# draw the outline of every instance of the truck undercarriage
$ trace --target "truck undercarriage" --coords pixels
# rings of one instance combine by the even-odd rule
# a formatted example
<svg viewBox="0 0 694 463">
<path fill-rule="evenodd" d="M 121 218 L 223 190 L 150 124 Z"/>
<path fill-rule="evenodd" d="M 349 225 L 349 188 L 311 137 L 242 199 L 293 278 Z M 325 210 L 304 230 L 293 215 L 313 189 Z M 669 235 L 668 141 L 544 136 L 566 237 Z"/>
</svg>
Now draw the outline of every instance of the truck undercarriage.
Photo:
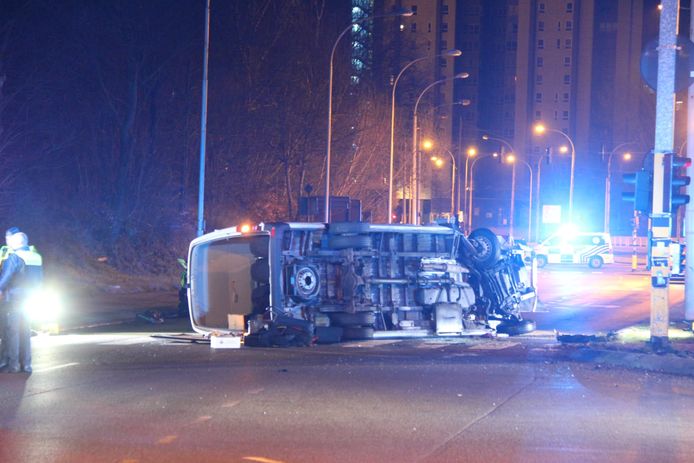
<svg viewBox="0 0 694 463">
<path fill-rule="evenodd" d="M 385 225 L 346 222 L 333 224 L 295 223 L 262 224 L 257 230 L 243 234 L 233 229 L 220 230 L 193 240 L 189 255 L 189 303 L 194 330 L 205 333 L 245 330 L 247 344 L 276 345 L 372 338 L 424 336 L 455 336 L 502 332 L 513 335 L 532 331 L 535 324 L 522 318 L 521 311 L 532 307 L 536 298 L 531 275 L 521 255 L 504 246 L 490 230 L 479 229 L 466 236 L 458 230 L 444 226 Z"/>
</svg>

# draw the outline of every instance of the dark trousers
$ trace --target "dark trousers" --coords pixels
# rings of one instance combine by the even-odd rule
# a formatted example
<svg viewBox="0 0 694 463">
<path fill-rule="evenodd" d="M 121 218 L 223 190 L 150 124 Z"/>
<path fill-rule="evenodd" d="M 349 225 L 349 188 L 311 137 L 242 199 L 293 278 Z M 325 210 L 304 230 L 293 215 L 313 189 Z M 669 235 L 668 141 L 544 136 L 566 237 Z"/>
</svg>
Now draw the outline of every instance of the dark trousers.
<svg viewBox="0 0 694 463">
<path fill-rule="evenodd" d="M 23 310 L 15 307 L 10 307 L 7 313 L 5 333 L 7 339 L 3 338 L 3 350 L 7 361 L 10 367 L 27 367 L 31 366 L 31 331 L 29 319 Z"/>
</svg>

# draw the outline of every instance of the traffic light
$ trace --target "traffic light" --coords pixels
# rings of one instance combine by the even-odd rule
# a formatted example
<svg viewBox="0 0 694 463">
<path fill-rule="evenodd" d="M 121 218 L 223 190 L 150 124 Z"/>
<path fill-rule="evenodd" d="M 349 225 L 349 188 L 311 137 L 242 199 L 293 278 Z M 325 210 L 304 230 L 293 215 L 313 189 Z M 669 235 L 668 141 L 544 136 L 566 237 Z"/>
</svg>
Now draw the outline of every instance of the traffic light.
<svg viewBox="0 0 694 463">
<path fill-rule="evenodd" d="M 664 153 L 664 187 L 665 205 L 668 209 L 663 212 L 675 213 L 679 206 L 689 203 L 690 199 L 689 195 L 681 193 L 681 188 L 690 184 L 690 177 L 686 176 L 687 171 L 681 172 L 682 167 L 688 168 L 691 164 L 691 158 L 677 156 L 673 153 Z M 683 172 L 685 175 L 678 175 Z"/>
<path fill-rule="evenodd" d="M 622 198 L 624 200 L 634 202 L 634 210 L 644 213 L 648 213 L 651 209 L 652 198 L 653 178 L 652 172 L 643 170 L 633 173 L 622 174 L 624 183 L 630 184 L 634 185 L 634 192 L 622 192 Z"/>
</svg>

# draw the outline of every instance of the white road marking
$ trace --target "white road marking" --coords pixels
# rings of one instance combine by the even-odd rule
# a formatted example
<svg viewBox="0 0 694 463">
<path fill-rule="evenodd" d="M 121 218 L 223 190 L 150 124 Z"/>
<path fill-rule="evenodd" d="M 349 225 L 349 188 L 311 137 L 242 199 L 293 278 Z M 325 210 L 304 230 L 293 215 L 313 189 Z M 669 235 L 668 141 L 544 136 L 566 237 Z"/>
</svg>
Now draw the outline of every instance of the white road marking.
<svg viewBox="0 0 694 463">
<path fill-rule="evenodd" d="M 70 363 L 43 368 L 34 370 L 35 373 L 39 373 L 44 372 L 56 370 L 79 365 L 79 363 L 75 362 L 71 363 Z"/>
<path fill-rule="evenodd" d="M 400 339 L 395 340 L 378 340 L 356 341 L 342 344 L 342 347 L 352 348 L 367 347 L 374 347 L 392 344 L 397 343 L 403 341 Z"/>
<path fill-rule="evenodd" d="M 155 340 L 147 336 L 139 336 L 131 338 L 119 339 L 97 343 L 100 345 L 116 345 L 123 346 L 139 344 L 146 344 L 151 343 Z"/>
</svg>

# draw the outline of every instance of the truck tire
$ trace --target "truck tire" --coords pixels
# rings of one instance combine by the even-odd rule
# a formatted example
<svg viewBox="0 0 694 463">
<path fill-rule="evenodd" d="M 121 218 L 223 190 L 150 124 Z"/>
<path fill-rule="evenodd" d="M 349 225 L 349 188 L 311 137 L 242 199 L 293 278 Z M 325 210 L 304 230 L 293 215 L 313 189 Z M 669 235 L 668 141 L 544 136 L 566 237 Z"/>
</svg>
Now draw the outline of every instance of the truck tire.
<svg viewBox="0 0 694 463">
<path fill-rule="evenodd" d="M 270 274 L 269 263 L 267 259 L 257 259 L 251 266 L 251 275 L 252 279 L 256 281 L 261 283 L 265 283 L 269 282 Z"/>
<path fill-rule="evenodd" d="M 349 327 L 343 327 L 342 340 L 354 340 L 369 339 L 373 339 L 374 335 L 374 328 L 368 327 L 351 326 Z"/>
<path fill-rule="evenodd" d="M 269 285 L 265 284 L 261 284 L 252 290 L 251 301 L 252 299 L 253 311 L 255 313 L 264 313 L 266 308 L 270 306 L 270 289 Z"/>
<path fill-rule="evenodd" d="M 256 257 L 263 258 L 267 259 L 269 255 L 269 243 L 267 239 L 259 239 L 258 238 L 250 240 L 250 250 L 252 254 Z"/>
<path fill-rule="evenodd" d="M 331 323 L 337 326 L 372 325 L 376 324 L 376 316 L 374 312 L 359 312 L 355 313 L 339 312 L 329 313 Z"/>
<path fill-rule="evenodd" d="M 328 233 L 332 235 L 353 234 L 359 234 L 368 233 L 370 226 L 370 224 L 366 222 L 336 222 L 334 223 L 330 223 L 328 227 Z"/>
<path fill-rule="evenodd" d="M 502 322 L 498 325 L 496 329 L 497 333 L 506 334 L 510 336 L 515 336 L 529 333 L 536 330 L 536 325 L 535 321 L 523 319 L 525 320 L 506 320 Z"/>
<path fill-rule="evenodd" d="M 484 268 L 489 268 L 495 265 L 499 260 L 501 256 L 501 245 L 498 238 L 491 230 L 484 228 L 480 228 L 473 231 L 468 238 L 476 249 L 477 254 L 472 256 L 473 260 Z"/>
<path fill-rule="evenodd" d="M 328 235 L 328 245 L 330 249 L 339 250 L 351 248 L 357 249 L 368 248 L 371 246 L 371 237 L 367 235 Z"/>
<path fill-rule="evenodd" d="M 542 268 L 546 266 L 548 262 L 547 257 L 544 255 L 537 255 L 536 258 L 537 266 L 538 268 Z"/>
<path fill-rule="evenodd" d="M 294 275 L 293 292 L 293 298 L 301 302 L 307 302 L 316 298 L 320 290 L 320 281 L 318 271 L 315 267 L 307 265 L 302 265 L 297 268 Z"/>
</svg>

